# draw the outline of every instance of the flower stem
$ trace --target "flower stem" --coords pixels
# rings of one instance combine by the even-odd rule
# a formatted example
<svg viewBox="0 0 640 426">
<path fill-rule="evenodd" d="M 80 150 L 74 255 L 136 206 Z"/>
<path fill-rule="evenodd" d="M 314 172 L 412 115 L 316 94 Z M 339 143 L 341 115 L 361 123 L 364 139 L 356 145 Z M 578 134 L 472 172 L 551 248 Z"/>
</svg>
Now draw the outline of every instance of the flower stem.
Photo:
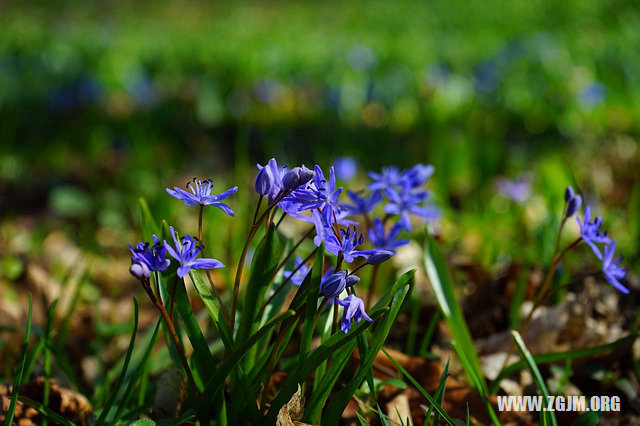
<svg viewBox="0 0 640 426">
<path fill-rule="evenodd" d="M 273 300 L 291 279 L 296 272 L 308 261 L 314 256 L 318 249 L 316 248 L 292 271 L 291 275 L 284 280 L 278 287 L 274 292 L 266 301 L 263 305 L 260 311 L 259 317 L 261 317 L 269 303 Z"/>
<path fill-rule="evenodd" d="M 375 292 L 377 279 L 376 281 L 379 265 L 380 264 L 375 264 L 372 272 L 370 284 L 367 292 L 366 303 L 366 310 L 370 309 Z"/>
<path fill-rule="evenodd" d="M 149 279 L 147 278 L 141 281 L 143 289 L 144 289 L 152 302 L 157 308 L 162 316 L 171 336 L 175 347 L 187 376 L 191 389 L 196 399 L 200 397 L 192 373 L 181 345 L 172 319 L 169 315 L 161 301 L 156 297 L 152 289 L 151 290 Z"/>
<path fill-rule="evenodd" d="M 198 239 L 201 243 L 202 241 L 203 217 L 204 205 L 200 203 L 199 207 L 198 226 Z"/>
<path fill-rule="evenodd" d="M 233 292 L 229 320 L 229 327 L 232 334 L 233 334 L 235 321 L 237 300 L 242 273 L 249 247 L 260 225 L 268 215 L 271 209 L 277 205 L 284 197 L 288 195 L 291 191 L 285 191 L 273 200 L 262 214 L 257 220 L 254 220 L 241 254 L 237 267 L 234 282 Z M 259 208 L 260 202 L 259 200 L 254 217 L 256 216 Z"/>
</svg>

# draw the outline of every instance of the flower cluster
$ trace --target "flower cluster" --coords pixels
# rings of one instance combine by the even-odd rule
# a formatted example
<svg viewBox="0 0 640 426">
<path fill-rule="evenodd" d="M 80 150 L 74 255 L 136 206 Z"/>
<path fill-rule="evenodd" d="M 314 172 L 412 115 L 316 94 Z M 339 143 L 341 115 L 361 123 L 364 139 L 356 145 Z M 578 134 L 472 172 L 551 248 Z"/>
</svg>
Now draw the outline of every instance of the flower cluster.
<svg viewBox="0 0 640 426">
<path fill-rule="evenodd" d="M 588 245 L 599 260 L 602 261 L 602 271 L 604 276 L 609 283 L 620 292 L 628 294 L 629 290 L 618 280 L 625 279 L 627 270 L 619 264 L 623 257 L 614 258 L 614 254 L 616 246 L 616 242 L 607 236 L 607 231 L 602 231 L 602 217 L 596 217 L 591 221 L 591 206 L 585 206 L 584 211 L 584 216 L 581 221 L 579 216 L 576 217 L 580 232 L 580 239 Z M 582 198 L 569 185 L 565 192 L 565 217 L 570 217 L 577 213 L 581 206 L 582 202 Z M 598 245 L 598 244 L 603 245 L 603 253 Z"/>
<path fill-rule="evenodd" d="M 375 265 L 391 259 L 398 247 L 409 242 L 398 238 L 401 232 L 411 229 L 411 216 L 432 220 L 438 216 L 438 210 L 429 203 L 429 193 L 422 187 L 434 171 L 433 167 L 420 164 L 404 171 L 394 167 L 384 168 L 381 173 L 369 173 L 372 182 L 360 192 L 346 191 L 349 201 L 342 201 L 343 188 L 338 186 L 335 166 L 329 167 L 327 175 L 317 164 L 311 172 L 303 166 L 299 170 L 305 176 L 294 189 L 284 183 L 288 173 L 285 167 L 278 167 L 276 160 L 272 158 L 265 167 L 260 166 L 254 187 L 258 193 L 277 201 L 277 206 L 289 216 L 313 224 L 315 229 L 314 244 L 319 247 L 323 242 L 327 253 L 337 256 L 336 269 L 331 268 L 322 276 L 320 292 L 322 296 L 344 307 L 341 329 L 345 332 L 349 331 L 352 323 L 370 319 L 365 310 L 363 301 L 350 291 L 346 298 L 340 299 L 342 293 L 358 282 L 359 278 L 341 267 L 343 263 L 350 264 L 360 259 L 362 263 L 356 269 L 368 264 Z M 310 266 L 302 264 L 301 258 L 296 258 L 295 269 L 284 271 L 284 277 L 299 286 L 310 272 Z M 373 217 L 378 206 L 386 201 L 380 210 L 384 217 Z M 366 232 L 360 232 L 359 226 L 365 226 Z M 363 248 L 368 241 L 373 248 Z M 364 219 L 364 225 L 359 225 L 359 219 Z"/>
<path fill-rule="evenodd" d="M 179 278 L 183 278 L 192 269 L 211 269 L 224 267 L 223 263 L 215 259 L 198 257 L 204 248 L 203 244 L 195 237 L 188 235 L 178 238 L 174 229 L 171 225 L 169 229 L 173 241 L 173 245 L 159 239 L 156 235 L 153 235 L 153 246 L 145 242 L 138 243 L 135 248 L 130 245 L 131 257 L 131 265 L 129 270 L 132 275 L 144 282 L 148 280 L 152 272 L 158 272 L 166 270 L 172 261 L 166 257 L 167 252 L 179 263 L 176 273 Z M 191 191 L 190 193 L 178 187 L 165 189 L 168 194 L 190 206 L 215 206 L 230 216 L 234 216 L 233 210 L 226 204 L 221 201 L 238 191 L 238 187 L 233 187 L 216 196 L 211 194 L 213 183 L 210 179 L 200 180 L 194 178 L 192 182 L 188 182 L 185 187 Z"/>
</svg>

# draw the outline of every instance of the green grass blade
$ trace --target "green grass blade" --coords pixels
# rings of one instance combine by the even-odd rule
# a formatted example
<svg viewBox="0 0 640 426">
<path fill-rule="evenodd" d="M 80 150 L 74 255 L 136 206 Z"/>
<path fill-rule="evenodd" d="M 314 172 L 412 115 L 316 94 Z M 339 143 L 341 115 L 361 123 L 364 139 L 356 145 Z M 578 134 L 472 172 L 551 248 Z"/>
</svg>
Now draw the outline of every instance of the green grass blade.
<svg viewBox="0 0 640 426">
<path fill-rule="evenodd" d="M 337 424 L 342 414 L 353 394 L 358 388 L 371 368 L 374 361 L 396 320 L 398 313 L 410 288 L 408 285 L 403 288 L 399 289 L 392 300 L 390 310 L 385 314 L 373 333 L 370 344 L 360 362 L 360 364 L 354 376 L 331 400 L 328 404 L 322 415 L 321 424 L 331 425 Z"/>
<path fill-rule="evenodd" d="M 200 271 L 190 270 L 190 276 L 195 288 L 210 316 L 227 352 L 232 352 L 234 348 L 234 343 L 229 328 L 222 315 L 218 299 L 213 295 L 209 286 L 204 280 Z M 240 382 L 241 390 L 247 397 L 242 402 L 256 401 L 255 393 L 241 365 L 237 365 L 235 369 Z M 257 417 L 259 413 L 256 403 L 250 403 L 249 407 L 254 417 Z M 237 387 L 231 386 L 235 389 Z"/>
<path fill-rule="evenodd" d="M 235 350 L 229 354 L 225 360 L 218 368 L 207 384 L 200 397 L 196 411 L 201 419 L 203 415 L 206 415 L 212 404 L 216 395 L 222 388 L 224 381 L 238 363 L 254 345 L 259 339 L 273 327 L 282 321 L 296 314 L 292 311 L 288 311 L 279 315 L 268 322 L 256 332 L 243 342 L 236 346 Z"/>
<path fill-rule="evenodd" d="M 122 370 L 120 375 L 112 387 L 113 391 L 103 408 L 96 422 L 97 426 L 103 424 L 113 404 L 124 379 L 126 374 L 133 350 L 137 333 L 138 323 L 138 302 L 134 297 L 133 301 L 134 305 L 134 323 L 131 337 L 128 349 L 127 350 Z"/>
<path fill-rule="evenodd" d="M 200 271 L 191 270 L 189 274 L 192 281 L 197 292 L 209 314 L 220 336 L 227 351 L 233 350 L 233 340 L 228 325 L 225 321 L 221 313 L 221 308 L 218 300 L 213 294 L 208 283 L 204 280 Z"/>
<path fill-rule="evenodd" d="M 356 416 L 361 426 L 370 426 L 369 422 L 363 417 L 360 413 L 356 412 Z"/>
<path fill-rule="evenodd" d="M 160 229 L 157 224 L 149 208 L 147 201 L 142 197 L 140 197 L 139 200 L 141 222 L 141 226 L 144 239 L 147 241 L 151 241 L 154 234 L 160 236 Z"/>
<path fill-rule="evenodd" d="M 334 353 L 329 364 L 329 365 L 315 389 L 314 388 L 310 398 L 305 405 L 303 421 L 307 423 L 316 424 L 327 399 L 329 396 L 345 366 L 349 362 L 350 356 L 356 346 L 356 341 L 352 340 Z"/>
<path fill-rule="evenodd" d="M 316 254 L 314 263 L 311 272 L 310 287 L 307 296 L 305 314 L 305 318 L 300 345 L 299 361 L 301 365 L 308 355 L 310 349 L 314 328 L 315 318 L 318 305 L 318 295 L 320 292 L 320 283 L 323 272 L 324 254 L 324 243 L 322 243 Z"/>
<path fill-rule="evenodd" d="M 570 426 L 597 426 L 601 417 L 601 413 L 597 411 L 591 411 L 580 415 Z"/>
<path fill-rule="evenodd" d="M 432 316 L 427 326 L 426 332 L 419 349 L 418 354 L 421 357 L 425 357 L 428 353 L 428 348 L 431 342 L 438 322 L 441 316 L 441 313 L 438 309 Z"/>
<path fill-rule="evenodd" d="M 449 361 L 448 359 L 443 372 L 440 382 L 436 391 L 434 395 L 434 398 L 438 404 L 442 405 L 444 398 L 444 394 L 446 386 L 446 381 L 449 375 Z M 434 426 L 438 426 L 439 424 L 440 416 L 436 414 L 434 421 Z M 431 405 L 428 412 L 426 416 L 427 420 L 429 418 L 433 410 L 433 405 Z"/>
<path fill-rule="evenodd" d="M 632 343 L 638 337 L 638 333 L 630 333 L 629 335 L 610 343 L 585 349 L 581 349 L 562 352 L 544 354 L 533 356 L 533 360 L 537 365 L 564 361 L 588 357 L 597 355 L 611 351 L 620 346 Z M 500 381 L 505 378 L 522 369 L 527 368 L 527 364 L 523 359 L 510 365 L 500 372 L 497 378 L 491 383 L 490 390 L 491 393 L 496 393 L 499 388 Z"/>
<path fill-rule="evenodd" d="M 257 329 L 259 322 L 258 314 L 263 303 L 266 291 L 279 263 L 282 251 L 282 244 L 276 233 L 275 226 L 270 226 L 266 234 L 260 242 L 256 250 L 252 264 L 251 274 L 245 290 L 241 317 L 236 340 L 240 342 L 244 341 Z M 254 346 L 243 360 L 243 365 L 247 371 L 250 370 L 255 360 L 256 349 Z"/>
<path fill-rule="evenodd" d="M 146 368 L 148 360 L 156 343 L 160 328 L 161 323 L 161 319 L 158 319 L 153 334 L 141 359 L 133 375 L 130 379 L 123 395 L 120 400 L 115 412 L 113 420 L 116 423 L 119 419 L 120 414 L 126 406 L 136 384 L 143 374 Z"/>
<path fill-rule="evenodd" d="M 59 414 L 50 409 L 42 403 L 33 400 L 24 396 L 20 396 L 19 399 L 25 404 L 29 406 L 35 410 L 41 415 L 47 419 L 51 420 L 57 424 L 68 426 L 73 426 L 76 424 L 63 417 Z"/>
<path fill-rule="evenodd" d="M 451 425 L 455 425 L 454 421 L 444 410 L 437 402 L 411 375 L 407 370 L 403 367 L 383 348 L 381 348 L 382 351 L 396 367 L 418 390 L 428 401 L 441 416 Z"/>
<path fill-rule="evenodd" d="M 492 405 L 487 399 L 488 389 L 469 330 L 456 296 L 454 288 L 449 275 L 445 260 L 435 240 L 426 231 L 425 254 L 424 261 L 427 274 L 442 314 L 451 332 L 453 339 L 452 344 L 474 388 L 480 393 L 489 414 L 495 424 L 499 424 L 498 420 Z"/>
<path fill-rule="evenodd" d="M 549 393 L 543 378 L 535 362 L 533 357 L 526 347 L 518 331 L 512 330 L 511 333 L 516 344 L 537 386 L 539 391 L 542 395 L 544 400 L 544 406 L 548 406 Z M 558 425 L 553 411 L 543 411 L 541 414 L 543 424 Z"/>
<path fill-rule="evenodd" d="M 13 381 L 12 394 L 9 407 L 5 415 L 5 420 L 4 425 L 7 426 L 11 425 L 13 421 L 18 395 L 23 382 L 23 375 L 31 330 L 31 326 L 33 306 L 31 293 L 29 293 L 29 308 L 26 329 L 16 373 Z"/>
<path fill-rule="evenodd" d="M 51 346 L 51 326 L 55 312 L 58 303 L 58 299 L 55 299 L 49 308 L 47 314 L 43 338 L 45 342 L 43 372 L 44 377 L 43 396 L 43 405 L 47 408 L 49 403 L 50 389 L 51 363 L 51 352 L 47 346 Z M 44 419 L 42 423 L 45 426 L 49 423 Z"/>
<path fill-rule="evenodd" d="M 352 328 L 351 332 L 345 334 L 340 332 L 333 335 L 311 353 L 307 358 L 305 363 L 294 370 L 286 379 L 280 391 L 272 402 L 269 410 L 263 420 L 263 424 L 271 425 L 275 423 L 278 412 L 283 405 L 288 402 L 293 395 L 297 390 L 298 384 L 303 383 L 320 364 L 334 354 L 342 347 L 355 339 L 358 333 L 362 332 L 372 324 L 366 321 L 361 321 Z M 370 316 L 374 321 L 387 311 L 389 307 L 384 307 L 371 311 Z"/>
<path fill-rule="evenodd" d="M 471 379 L 474 386 L 482 394 L 486 393 L 487 387 L 484 381 L 482 372 L 475 347 L 460 307 L 442 254 L 435 241 L 428 233 L 425 248 L 425 268 L 442 314 L 450 329 L 459 355 L 463 352 L 467 361 L 464 366 Z"/>
</svg>

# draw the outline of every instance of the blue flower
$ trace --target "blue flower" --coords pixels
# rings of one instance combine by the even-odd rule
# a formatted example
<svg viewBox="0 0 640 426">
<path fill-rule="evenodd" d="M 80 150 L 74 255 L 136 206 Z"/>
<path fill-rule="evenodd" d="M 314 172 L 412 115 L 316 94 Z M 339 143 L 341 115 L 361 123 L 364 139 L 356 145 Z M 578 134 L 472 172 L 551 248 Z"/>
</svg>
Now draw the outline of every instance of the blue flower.
<svg viewBox="0 0 640 426">
<path fill-rule="evenodd" d="M 344 270 L 339 271 L 336 273 L 330 273 L 334 270 L 332 268 L 325 273 L 321 279 L 320 290 L 321 294 L 328 299 L 332 299 L 340 295 L 345 288 L 347 283 L 346 279 L 347 277 L 347 272 Z"/>
<path fill-rule="evenodd" d="M 292 275 L 293 271 L 285 270 L 282 275 L 287 279 L 291 277 L 290 279 L 293 284 L 297 286 L 301 285 L 311 269 L 311 266 L 305 264 L 301 266 L 303 260 L 299 257 L 296 257 L 294 270 L 299 267 L 299 269 Z"/>
<path fill-rule="evenodd" d="M 432 165 L 417 164 L 409 169 L 403 173 L 403 181 L 411 187 L 413 188 L 417 188 L 424 184 L 431 176 L 434 173 L 435 169 Z"/>
<path fill-rule="evenodd" d="M 499 179 L 496 183 L 496 190 L 504 196 L 518 203 L 523 203 L 529 199 L 531 195 L 531 183 L 530 179 L 526 177 L 523 177 L 518 179 L 512 180 L 504 178 Z"/>
<path fill-rule="evenodd" d="M 374 181 L 368 185 L 368 189 L 373 191 L 380 190 L 386 190 L 395 186 L 401 185 L 403 181 L 403 173 L 396 167 L 384 167 L 380 174 L 373 172 L 369 172 L 369 177 Z"/>
<path fill-rule="evenodd" d="M 204 247 L 196 238 L 186 235 L 179 242 L 177 238 L 173 227 L 170 225 L 170 232 L 174 242 L 175 248 L 165 242 L 165 246 L 170 255 L 178 261 L 181 265 L 177 271 L 177 275 L 181 278 L 188 274 L 190 269 L 207 269 L 222 268 L 225 266 L 219 261 L 212 258 L 197 258 L 198 254 L 202 251 Z"/>
<path fill-rule="evenodd" d="M 312 180 L 306 185 L 295 190 L 283 200 L 290 209 L 295 208 L 297 212 L 316 209 L 320 210 L 327 223 L 335 223 L 335 216 L 339 209 L 339 205 L 338 198 L 342 191 L 343 187 L 337 188 L 334 166 L 331 166 L 330 171 L 329 180 L 327 181 L 323 172 L 317 164 L 314 168 L 315 174 Z"/>
<path fill-rule="evenodd" d="M 149 243 L 139 242 L 135 248 L 130 245 L 129 248 L 132 254 L 131 259 L 131 264 L 130 273 L 138 278 L 146 277 L 147 279 L 152 271 L 163 271 L 169 266 L 170 260 L 166 258 L 166 250 L 164 242 L 160 242 L 157 236 L 153 235 L 154 244 L 150 248 Z"/>
<path fill-rule="evenodd" d="M 287 171 L 287 167 L 283 165 L 279 167 L 275 159 L 271 158 L 265 166 L 257 165 L 259 172 L 255 182 L 256 190 L 259 194 L 268 195 L 270 201 L 276 198 L 279 193 L 283 188 L 283 178 Z M 261 173 L 263 182 L 259 184 L 258 179 Z"/>
<path fill-rule="evenodd" d="M 411 230 L 410 214 L 418 216 L 426 220 L 433 220 L 440 216 L 437 208 L 424 204 L 429 194 L 425 191 L 416 192 L 411 190 L 406 186 L 402 186 L 398 192 L 393 188 L 387 188 L 387 194 L 390 202 L 385 207 L 386 214 L 395 214 L 400 215 L 399 222 L 404 229 Z"/>
<path fill-rule="evenodd" d="M 581 206 L 582 202 L 582 197 L 578 194 L 576 194 L 572 187 L 568 186 L 565 191 L 565 200 L 566 202 L 565 217 L 568 218 L 574 215 L 578 210 Z"/>
<path fill-rule="evenodd" d="M 343 300 L 337 299 L 337 303 L 344 307 L 344 311 L 341 323 L 341 330 L 345 333 L 349 332 L 353 323 L 354 322 L 359 323 L 363 318 L 370 323 L 372 320 L 365 311 L 364 302 L 355 295 L 352 294 Z"/>
<path fill-rule="evenodd" d="M 391 227 L 388 234 L 385 231 L 384 222 L 378 218 L 374 218 L 372 226 L 368 232 L 368 236 L 371 243 L 377 248 L 394 252 L 398 247 L 409 243 L 409 240 L 397 240 L 396 238 L 403 228 L 402 224 L 396 223 Z"/>
<path fill-rule="evenodd" d="M 340 230 L 340 238 L 334 233 L 332 229 L 326 229 L 324 238 L 326 250 L 335 255 L 342 254 L 344 261 L 350 264 L 356 257 L 364 257 L 366 260 L 371 254 L 375 253 L 375 250 L 355 250 L 357 246 L 363 244 L 364 240 L 364 235 L 358 232 L 357 228 L 355 226 Z"/>
<path fill-rule="evenodd" d="M 589 245 L 598 259 L 602 260 L 602 254 L 596 244 L 596 243 L 605 244 L 612 244 L 613 241 L 606 234 L 606 232 L 602 232 L 600 229 L 602 222 L 602 217 L 596 217 L 593 222 L 589 222 L 591 217 L 591 211 L 590 206 L 586 206 L 584 210 L 584 218 L 581 223 L 579 216 L 575 217 L 579 226 L 581 238 L 585 243 Z"/>
<path fill-rule="evenodd" d="M 602 266 L 602 270 L 605 277 L 610 284 L 619 291 L 625 294 L 629 294 L 629 290 L 617 280 L 626 278 L 626 269 L 618 264 L 622 260 L 621 256 L 613 260 L 616 244 L 615 240 L 611 244 L 604 247 L 604 257 Z"/>
<path fill-rule="evenodd" d="M 340 157 L 335 160 L 334 164 L 336 172 L 338 178 L 344 181 L 350 181 L 356 175 L 358 168 L 356 161 L 350 157 Z"/>
<path fill-rule="evenodd" d="M 341 206 L 344 209 L 351 215 L 355 215 L 359 214 L 366 215 L 371 212 L 376 205 L 383 199 L 382 191 L 375 191 L 370 194 L 369 197 L 362 197 L 358 194 L 351 191 L 347 191 L 348 196 L 350 197 L 353 202 L 353 205 L 342 203 Z"/>
<path fill-rule="evenodd" d="M 393 251 L 385 250 L 375 250 L 375 252 L 368 257 L 367 262 L 368 264 L 372 265 L 376 265 L 381 263 L 389 259 L 395 254 Z"/>
<path fill-rule="evenodd" d="M 230 216 L 234 216 L 234 213 L 230 207 L 226 204 L 221 202 L 232 194 L 238 191 L 238 187 L 233 187 L 217 195 L 211 195 L 211 191 L 213 187 L 212 181 L 208 179 L 201 181 L 194 178 L 193 182 L 188 182 L 186 187 L 192 191 L 190 193 L 176 186 L 174 189 L 166 188 L 168 194 L 182 201 L 188 206 L 205 205 L 211 205 L 217 207 Z"/>
</svg>

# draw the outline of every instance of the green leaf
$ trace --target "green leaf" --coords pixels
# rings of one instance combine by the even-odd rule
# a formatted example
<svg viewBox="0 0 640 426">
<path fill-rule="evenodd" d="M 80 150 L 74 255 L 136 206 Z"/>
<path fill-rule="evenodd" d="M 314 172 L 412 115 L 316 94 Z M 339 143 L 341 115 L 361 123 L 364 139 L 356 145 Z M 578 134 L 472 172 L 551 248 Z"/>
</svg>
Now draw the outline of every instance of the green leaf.
<svg viewBox="0 0 640 426">
<path fill-rule="evenodd" d="M 597 411 L 591 411 L 580 415 L 570 426 L 597 426 L 601 417 L 601 413 Z"/>
<path fill-rule="evenodd" d="M 309 423 L 316 423 L 318 418 L 325 403 L 349 358 L 356 346 L 356 341 L 351 341 L 334 354 L 330 354 L 332 358 L 328 368 L 322 372 L 321 378 L 316 377 L 313 390 L 312 395 L 306 405 L 303 420 Z M 378 311 L 384 306 L 388 304 L 394 294 L 395 294 L 407 284 L 416 271 L 412 270 L 407 272 L 398 278 L 391 288 L 385 293 L 372 309 L 372 313 Z M 329 334 L 331 327 L 332 315 L 328 315 L 325 329 Z M 318 364 L 318 369 L 323 369 L 327 362 L 323 361 Z M 330 339 L 326 336 L 322 344 Z"/>
<path fill-rule="evenodd" d="M 534 356 L 533 359 L 537 365 L 564 361 L 588 357 L 597 355 L 611 351 L 616 348 L 625 344 L 630 343 L 638 337 L 638 333 L 632 333 L 620 339 L 605 345 L 597 346 L 591 348 L 544 354 Z M 523 360 L 520 360 L 503 369 L 490 386 L 490 391 L 492 394 L 498 391 L 501 380 L 527 367 L 527 363 Z"/>
<path fill-rule="evenodd" d="M 349 333 L 336 333 L 328 339 L 308 356 L 305 363 L 297 367 L 286 379 L 280 391 L 272 402 L 269 410 L 263 420 L 263 424 L 271 425 L 275 423 L 277 414 L 281 407 L 290 400 L 290 399 L 297 390 L 298 384 L 303 383 L 320 364 L 334 354 L 342 347 L 353 340 L 355 348 L 355 337 L 369 327 L 371 323 L 367 321 L 362 321 L 355 325 Z M 374 321 L 387 311 L 389 307 L 384 307 L 371 311 L 370 316 Z"/>
<path fill-rule="evenodd" d="M 29 293 L 29 308 L 26 329 L 19 360 L 13 382 L 12 393 L 9 407 L 5 415 L 5 420 L 4 425 L 7 426 L 12 425 L 20 387 L 22 386 L 23 380 L 23 375 L 26 359 L 31 328 L 33 306 L 31 293 Z"/>
<path fill-rule="evenodd" d="M 451 425 L 455 425 L 454 421 L 444 410 L 441 406 L 411 375 L 407 370 L 403 367 L 383 348 L 381 348 L 382 352 L 387 356 L 398 369 L 418 390 L 429 402 L 440 415 Z"/>
<path fill-rule="evenodd" d="M 356 416 L 361 426 L 370 426 L 370 424 L 368 422 L 360 413 L 356 412 Z"/>
<path fill-rule="evenodd" d="M 251 275 L 245 290 L 242 313 L 236 339 L 239 343 L 245 341 L 255 330 L 258 327 L 259 321 L 258 315 L 264 300 L 265 293 L 279 263 L 279 259 L 282 252 L 281 242 L 276 233 L 275 226 L 270 226 L 266 234 L 260 242 L 256 250 L 252 264 Z M 256 348 L 252 348 L 242 362 L 246 371 L 250 370 L 255 360 Z"/>
<path fill-rule="evenodd" d="M 322 243 L 317 252 L 311 272 L 311 277 L 307 294 L 306 301 L 305 318 L 299 351 L 299 361 L 301 365 L 308 355 L 310 349 L 318 303 L 318 295 L 320 292 L 320 282 L 323 274 L 324 252 L 324 243 Z"/>
<path fill-rule="evenodd" d="M 119 402 L 114 417 L 112 421 L 117 422 L 120 414 L 127 404 L 135 385 L 144 373 L 147 363 L 157 339 L 160 329 L 161 319 L 158 319 L 151 338 L 141 359 L 133 375 L 130 379 L 124 393 Z"/>
<path fill-rule="evenodd" d="M 543 378 L 531 354 L 526 347 L 518 331 L 512 330 L 511 333 L 515 342 L 529 369 L 538 388 L 538 391 L 542 394 L 544 401 L 544 407 L 548 406 L 549 393 Z M 541 413 L 542 423 L 545 424 L 558 425 L 553 411 L 544 411 Z"/>
<path fill-rule="evenodd" d="M 215 397 L 221 389 L 226 378 L 238 363 L 262 336 L 266 333 L 273 327 L 282 321 L 295 315 L 295 311 L 286 311 L 268 322 L 255 333 L 238 345 L 234 351 L 230 353 L 222 364 L 218 368 L 207 384 L 200 397 L 196 410 L 200 419 L 204 418 L 211 407 Z"/>
<path fill-rule="evenodd" d="M 139 200 L 141 221 L 141 225 L 143 236 L 146 241 L 152 241 L 152 235 L 160 235 L 160 229 L 157 224 L 149 208 L 147 201 L 142 197 L 140 197 Z"/>
<path fill-rule="evenodd" d="M 499 422 L 491 404 L 486 397 L 488 389 L 468 327 L 457 299 L 453 285 L 450 278 L 444 258 L 436 242 L 426 231 L 425 255 L 424 260 L 427 274 L 442 314 L 451 332 L 453 339 L 452 344 L 472 384 L 480 394 L 494 423 L 498 424 Z"/>
<path fill-rule="evenodd" d="M 137 332 L 138 320 L 138 302 L 134 297 L 133 301 L 134 305 L 134 323 L 131 337 L 128 349 L 125 356 L 125 359 L 121 373 L 117 380 L 114 384 L 112 388 L 113 389 L 96 422 L 97 426 L 101 425 L 106 418 L 113 404 L 124 379 L 125 378 L 128 366 L 133 350 Z"/>
<path fill-rule="evenodd" d="M 321 423 L 329 425 L 337 424 L 342 414 L 353 394 L 358 388 L 367 374 L 370 370 L 375 358 L 382 347 L 387 336 L 394 324 L 403 302 L 409 290 L 409 286 L 405 286 L 397 291 L 391 303 L 390 311 L 385 314 L 373 333 L 370 344 L 361 360 L 358 368 L 351 381 L 346 384 L 330 401 L 325 409 L 321 419 Z"/>
<path fill-rule="evenodd" d="M 434 398 L 439 405 L 441 405 L 444 398 L 444 394 L 446 386 L 446 381 L 449 375 L 448 370 L 449 372 L 449 361 L 448 359 L 443 372 L 440 382 L 436 391 L 434 395 Z M 429 419 L 433 410 L 434 406 L 431 405 L 426 415 L 426 419 Z M 440 418 L 440 416 L 436 414 L 434 421 L 434 426 L 438 426 Z"/>
<path fill-rule="evenodd" d="M 321 380 L 313 390 L 311 397 L 305 406 L 303 421 L 307 423 L 316 424 L 327 399 L 336 383 L 356 346 L 356 341 L 352 340 L 334 353 L 328 367 L 322 376 Z"/>
</svg>

